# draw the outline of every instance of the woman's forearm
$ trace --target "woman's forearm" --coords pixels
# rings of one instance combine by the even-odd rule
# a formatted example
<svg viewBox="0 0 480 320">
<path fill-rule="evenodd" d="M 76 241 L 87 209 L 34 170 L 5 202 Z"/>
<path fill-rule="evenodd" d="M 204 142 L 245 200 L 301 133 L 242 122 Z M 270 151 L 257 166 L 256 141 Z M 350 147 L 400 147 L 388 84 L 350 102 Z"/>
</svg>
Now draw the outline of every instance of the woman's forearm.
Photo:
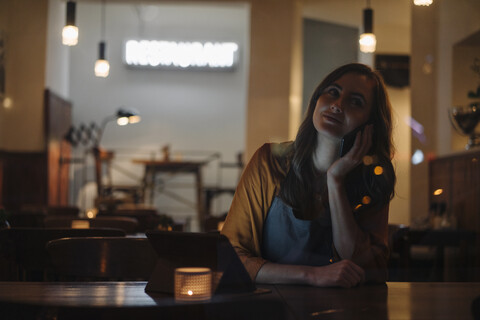
<svg viewBox="0 0 480 320">
<path fill-rule="evenodd" d="M 376 212 L 369 213 L 369 219 L 363 222 L 368 222 L 368 228 L 360 228 L 362 221 L 358 222 L 354 217 L 353 210 L 347 198 L 345 188 L 342 181 L 335 181 L 333 178 L 329 179 L 329 197 L 332 225 L 333 240 L 335 248 L 342 259 L 350 259 L 361 266 L 367 268 L 385 268 L 387 250 L 386 243 L 388 220 L 388 206 L 383 210 Z"/>
<path fill-rule="evenodd" d="M 334 286 L 345 287 L 352 287 L 360 284 L 365 281 L 365 271 L 359 266 L 349 260 L 343 260 L 339 262 L 324 266 L 286 265 L 268 262 L 263 265 L 256 277 L 255 282 L 267 284 L 292 284 L 309 285 L 323 287 L 330 287 Z"/>
<path fill-rule="evenodd" d="M 332 222 L 333 242 L 338 253 L 342 259 L 352 259 L 354 254 L 359 232 L 362 232 L 355 221 L 352 208 L 347 197 L 343 179 L 337 178 L 331 175 L 327 175 L 328 193 L 331 217 Z"/>
<path fill-rule="evenodd" d="M 255 282 L 259 283 L 270 284 L 302 284 L 307 285 L 309 284 L 308 277 L 308 272 L 309 266 L 295 265 L 289 265 L 266 262 L 261 268 L 258 273 L 256 277 Z"/>
</svg>

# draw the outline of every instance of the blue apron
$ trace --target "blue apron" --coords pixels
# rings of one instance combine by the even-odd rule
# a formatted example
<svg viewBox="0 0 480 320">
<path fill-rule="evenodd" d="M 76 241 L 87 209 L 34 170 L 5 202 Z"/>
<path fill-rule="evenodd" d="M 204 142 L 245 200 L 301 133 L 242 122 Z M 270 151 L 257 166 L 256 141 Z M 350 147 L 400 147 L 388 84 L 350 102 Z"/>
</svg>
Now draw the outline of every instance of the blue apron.
<svg viewBox="0 0 480 320">
<path fill-rule="evenodd" d="M 264 224 L 262 244 L 262 257 L 267 260 L 277 263 L 286 264 L 320 266 L 330 264 L 333 257 L 332 242 L 333 244 L 331 221 L 329 213 L 313 220 L 302 220 L 298 219 L 294 216 L 292 208 L 288 207 L 280 198 L 275 197 L 273 202 L 268 212 L 266 220 Z"/>
</svg>

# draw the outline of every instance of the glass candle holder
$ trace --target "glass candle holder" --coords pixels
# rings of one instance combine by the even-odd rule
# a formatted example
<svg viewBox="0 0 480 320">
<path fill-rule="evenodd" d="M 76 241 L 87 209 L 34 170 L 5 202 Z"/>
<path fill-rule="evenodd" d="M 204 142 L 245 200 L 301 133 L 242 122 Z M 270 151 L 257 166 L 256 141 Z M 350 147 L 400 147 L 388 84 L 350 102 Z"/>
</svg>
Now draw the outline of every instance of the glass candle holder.
<svg viewBox="0 0 480 320">
<path fill-rule="evenodd" d="M 196 268 L 191 267 L 187 268 L 179 268 L 175 269 L 174 284 L 174 288 L 175 300 L 182 301 L 199 301 L 208 300 L 211 298 L 212 278 L 212 274 L 210 268 Z"/>
</svg>

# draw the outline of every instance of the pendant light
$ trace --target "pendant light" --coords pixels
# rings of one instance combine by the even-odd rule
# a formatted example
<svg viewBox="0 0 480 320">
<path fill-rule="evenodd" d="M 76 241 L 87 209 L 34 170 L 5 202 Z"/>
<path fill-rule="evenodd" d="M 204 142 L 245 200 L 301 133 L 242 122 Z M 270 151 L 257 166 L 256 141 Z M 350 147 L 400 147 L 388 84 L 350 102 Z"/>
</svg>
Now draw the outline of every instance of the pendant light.
<svg viewBox="0 0 480 320">
<path fill-rule="evenodd" d="M 103 0 L 102 3 L 102 8 L 101 29 L 101 33 L 102 39 L 99 44 L 99 52 L 98 59 L 95 64 L 95 76 L 104 78 L 108 76 L 110 67 L 108 60 L 106 60 L 105 53 L 106 49 L 105 34 L 105 0 Z"/>
<path fill-rule="evenodd" d="M 418 6 L 430 6 L 433 2 L 433 0 L 414 0 L 414 4 Z"/>
<path fill-rule="evenodd" d="M 367 0 L 367 8 L 363 10 L 363 32 L 360 36 L 359 42 L 360 46 L 360 51 L 367 53 L 375 52 L 376 46 L 376 38 L 373 32 L 373 11 L 370 7 L 370 2 L 371 1 Z"/>
<path fill-rule="evenodd" d="M 76 3 L 72 1 L 67 1 L 66 6 L 66 24 L 62 31 L 62 44 L 69 46 L 75 46 L 78 42 L 78 29 L 75 25 L 75 17 Z"/>
</svg>

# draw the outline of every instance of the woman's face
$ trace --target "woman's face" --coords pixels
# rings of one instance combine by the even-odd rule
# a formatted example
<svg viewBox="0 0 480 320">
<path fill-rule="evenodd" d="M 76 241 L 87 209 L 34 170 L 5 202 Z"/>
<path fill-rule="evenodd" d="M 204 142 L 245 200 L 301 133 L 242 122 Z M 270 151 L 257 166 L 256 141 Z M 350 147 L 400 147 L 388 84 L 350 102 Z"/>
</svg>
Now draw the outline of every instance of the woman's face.
<svg viewBox="0 0 480 320">
<path fill-rule="evenodd" d="M 319 134 L 325 135 L 331 138 L 340 139 L 345 135 L 366 122 L 369 119 L 372 108 L 373 94 L 375 82 L 364 75 L 353 73 L 346 73 L 332 84 L 326 87 L 317 101 L 312 119 L 314 126 Z"/>
</svg>

